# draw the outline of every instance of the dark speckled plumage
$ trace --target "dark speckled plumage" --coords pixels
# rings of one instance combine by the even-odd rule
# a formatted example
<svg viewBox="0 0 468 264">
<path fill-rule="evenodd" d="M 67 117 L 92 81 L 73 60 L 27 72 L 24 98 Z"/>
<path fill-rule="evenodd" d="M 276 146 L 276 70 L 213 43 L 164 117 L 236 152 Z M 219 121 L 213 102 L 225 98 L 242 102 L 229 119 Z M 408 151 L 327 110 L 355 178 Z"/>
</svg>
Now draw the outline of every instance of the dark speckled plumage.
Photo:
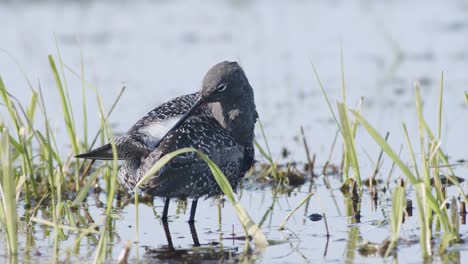
<svg viewBox="0 0 468 264">
<path fill-rule="evenodd" d="M 157 107 L 141 119 L 128 131 L 127 135 L 114 139 L 116 145 L 119 158 L 125 160 L 125 164 L 119 169 L 119 180 L 127 189 L 132 190 L 136 184 L 154 164 L 158 160 L 166 154 L 184 147 L 193 147 L 207 154 L 224 172 L 234 189 L 248 169 L 254 164 L 254 149 L 253 144 L 254 128 L 257 117 L 254 100 L 253 90 L 240 66 L 235 62 L 222 62 L 212 67 L 204 77 L 201 90 L 197 93 L 177 97 Z M 194 206 L 199 197 L 220 194 L 221 192 L 206 163 L 194 153 L 184 153 L 174 158 L 168 163 L 145 185 L 140 189 L 144 192 L 155 196 L 168 197 L 190 197 L 195 199 Z M 81 158 L 98 159 L 112 159 L 112 153 L 109 143 L 88 153 L 77 155 Z M 192 209 L 191 221 L 193 221 L 194 209 Z M 166 202 L 165 211 L 166 215 L 168 203 Z"/>
</svg>

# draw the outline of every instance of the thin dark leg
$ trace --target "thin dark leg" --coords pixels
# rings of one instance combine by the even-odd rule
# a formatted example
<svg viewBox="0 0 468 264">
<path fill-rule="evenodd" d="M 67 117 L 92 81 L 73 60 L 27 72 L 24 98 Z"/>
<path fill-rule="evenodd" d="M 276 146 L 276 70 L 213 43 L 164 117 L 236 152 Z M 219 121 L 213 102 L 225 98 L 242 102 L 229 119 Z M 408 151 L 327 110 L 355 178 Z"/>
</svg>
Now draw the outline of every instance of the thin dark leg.
<svg viewBox="0 0 468 264">
<path fill-rule="evenodd" d="M 190 231 L 191 233 L 194 244 L 195 248 L 196 247 L 200 246 L 200 244 L 197 233 L 195 226 L 193 222 L 189 222 Z"/>
<path fill-rule="evenodd" d="M 168 197 L 166 197 L 165 202 L 164 208 L 163 210 L 162 221 L 167 223 L 167 218 L 168 220 L 167 214 L 168 216 L 168 211 L 170 200 L 170 198 Z"/>
<path fill-rule="evenodd" d="M 193 199 L 190 213 L 190 217 L 188 222 L 190 223 L 194 223 L 195 221 L 195 216 L 196 210 L 198 199 L 199 198 L 194 198 L 196 199 Z"/>
<path fill-rule="evenodd" d="M 169 228 L 167 221 L 162 223 L 164 224 L 163 225 L 166 237 L 168 244 L 168 249 L 172 251 L 173 250 L 174 250 L 171 234 Z"/>
</svg>

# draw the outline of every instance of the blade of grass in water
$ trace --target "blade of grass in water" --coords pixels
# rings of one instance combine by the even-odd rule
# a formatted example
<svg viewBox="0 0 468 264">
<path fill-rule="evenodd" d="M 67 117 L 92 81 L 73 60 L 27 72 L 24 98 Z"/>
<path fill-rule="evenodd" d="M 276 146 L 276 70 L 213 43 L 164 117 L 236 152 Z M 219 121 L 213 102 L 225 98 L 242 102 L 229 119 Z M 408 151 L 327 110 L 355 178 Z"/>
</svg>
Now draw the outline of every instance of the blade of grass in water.
<svg viewBox="0 0 468 264">
<path fill-rule="evenodd" d="M 361 181 L 359 165 L 356 153 L 354 140 L 357 126 L 357 121 L 352 126 L 347 115 L 346 111 L 342 111 L 347 109 L 346 104 L 346 88 L 344 74 L 344 68 L 343 53 L 341 49 L 341 54 L 340 58 L 341 64 L 342 86 L 342 106 L 338 106 L 339 120 L 337 117 L 332 107 L 329 99 L 322 83 L 321 82 L 316 69 L 315 69 L 314 65 L 312 65 L 315 76 L 329 109 L 338 127 L 343 139 L 345 143 L 345 152 L 343 162 L 343 174 L 344 180 L 348 180 L 348 173 L 350 164 L 353 169 L 357 184 L 361 187 Z M 346 123 L 342 122 L 346 121 Z"/>
<path fill-rule="evenodd" d="M 400 231 L 403 219 L 404 212 L 406 208 L 406 200 L 405 189 L 402 185 L 402 180 L 400 179 L 396 187 L 394 188 L 392 196 L 392 206 L 391 227 L 392 231 L 391 238 L 391 242 L 386 251 L 385 256 L 387 257 L 396 245 L 398 241 Z"/>
<path fill-rule="evenodd" d="M 416 104 L 418 119 L 418 127 L 421 144 L 422 159 L 423 175 L 423 179 L 425 183 L 428 202 L 426 205 L 428 207 L 427 211 L 430 225 L 432 223 L 433 215 L 433 211 L 438 216 L 438 220 L 442 226 L 446 237 L 453 237 L 453 228 L 448 218 L 448 211 L 446 206 L 439 206 L 445 202 L 445 196 L 442 191 L 442 186 L 439 174 L 433 174 L 433 180 L 436 192 L 437 199 L 433 196 L 430 189 L 431 187 L 430 163 L 431 150 L 425 151 L 426 145 L 425 140 L 427 131 L 428 131 L 426 122 L 423 115 L 422 102 L 419 85 L 416 81 L 414 85 L 415 90 Z M 430 145 L 439 145 L 438 140 L 429 137 Z M 442 109 L 440 105 L 439 112 Z"/>
<path fill-rule="evenodd" d="M 346 148 L 346 154 L 350 161 L 354 171 L 354 176 L 357 182 L 358 186 L 361 186 L 360 170 L 356 151 L 355 142 L 352 129 L 350 125 L 349 118 L 347 112 L 346 107 L 344 103 L 337 103 L 337 106 L 341 124 L 342 128 L 342 132 L 343 138 L 345 142 Z"/>
<path fill-rule="evenodd" d="M 81 79 L 82 99 L 83 122 L 83 140 L 84 148 L 87 149 L 88 147 L 88 122 L 87 117 L 86 90 L 86 85 L 84 69 L 84 62 L 82 49 L 80 44 L 80 61 Z"/>
<path fill-rule="evenodd" d="M 112 210 L 113 206 L 113 202 L 115 198 L 115 194 L 117 187 L 118 163 L 118 156 L 116 147 L 115 142 L 111 142 L 112 152 L 113 156 L 112 165 L 112 171 L 109 172 L 105 178 L 106 188 L 106 208 L 104 218 L 104 222 L 100 233 L 100 238 L 98 244 L 97 249 L 94 260 L 94 263 L 100 263 L 104 262 L 108 250 L 107 246 L 108 242 L 112 242 L 112 234 L 111 225 L 107 225 L 110 223 Z M 96 95 L 98 100 L 101 119 L 101 126 L 102 134 L 112 138 L 112 132 L 110 127 L 105 117 L 104 108 L 101 102 L 102 101 L 98 93 Z"/>
<path fill-rule="evenodd" d="M 210 160 L 208 156 L 201 152 L 193 148 L 183 148 L 170 153 L 160 158 L 144 176 L 140 180 L 135 187 L 134 193 L 137 194 L 140 187 L 148 182 L 155 174 L 158 171 L 168 162 L 177 155 L 188 152 L 195 152 L 206 162 L 221 190 L 232 204 L 241 223 L 244 229 L 249 233 L 245 235 L 251 235 L 255 243 L 259 247 L 265 247 L 269 245 L 267 240 L 260 228 L 254 223 L 248 214 L 235 197 L 234 192 L 229 182 L 224 174 L 218 166 L 214 162 Z M 136 208 L 138 208 L 138 195 L 135 195 L 135 200 Z M 136 212 L 136 217 L 138 220 L 138 209 Z"/>
<path fill-rule="evenodd" d="M 453 238 L 453 229 L 449 223 L 445 205 L 441 211 L 441 206 L 431 192 L 431 184 L 429 179 L 429 184 L 426 184 L 427 180 L 421 181 L 415 177 L 408 167 L 403 162 L 388 144 L 368 122 L 358 113 L 356 111 L 350 110 L 356 117 L 363 126 L 374 139 L 391 158 L 415 188 L 417 196 L 418 208 L 421 230 L 421 235 L 420 239 L 423 257 L 429 257 L 432 253 L 432 247 L 431 243 L 432 233 L 431 227 L 433 211 L 435 215 L 437 215 L 442 226 L 444 233 Z M 421 112 L 423 111 L 419 108 L 419 118 L 422 119 Z M 421 105 L 419 100 L 418 105 L 419 107 Z M 424 165 L 428 165 L 427 161 Z M 414 153 L 412 158 L 414 159 Z"/>
<path fill-rule="evenodd" d="M 314 193 L 311 192 L 303 198 L 297 206 L 292 210 L 291 211 L 285 218 L 282 223 L 279 227 L 278 229 L 281 230 L 283 230 L 287 222 L 292 215 L 305 203 L 311 198 Z"/>
<path fill-rule="evenodd" d="M 405 123 L 403 123 L 402 126 L 404 131 L 406 142 L 408 146 L 410 152 L 410 156 L 412 161 L 416 176 L 417 179 L 420 180 L 420 176 L 419 173 L 416 159 L 413 148 L 411 143 Z"/>
<path fill-rule="evenodd" d="M 75 231 L 80 232 L 86 234 L 94 234 L 98 233 L 97 231 L 92 229 L 93 228 L 81 228 L 69 226 L 61 225 L 59 225 L 60 228 L 66 230 Z M 54 223 L 47 220 L 42 219 L 34 217 L 33 218 L 32 216 L 31 221 L 39 223 L 47 226 L 54 227 L 55 225 Z"/>
<path fill-rule="evenodd" d="M 2 214 L 1 214 L 7 235 L 7 242 L 9 254 L 16 255 L 18 251 L 18 222 L 16 194 L 15 177 L 13 170 L 10 149 L 8 128 L 4 127 L 2 133 L 2 146 L 0 146 L 2 165 L 2 176 L 0 185 L 1 189 L 2 207 Z"/>
<path fill-rule="evenodd" d="M 263 125 L 259 117 L 258 122 L 259 126 L 261 130 L 262 136 L 263 136 L 266 148 L 266 151 L 262 148 L 260 144 L 254 139 L 254 143 L 255 145 L 263 156 L 267 159 L 271 166 L 271 175 L 272 173 L 274 179 L 279 180 L 281 180 L 279 175 L 277 171 L 277 165 L 274 161 L 272 156 L 271 153 L 266 135 Z"/>
<path fill-rule="evenodd" d="M 415 190 L 416 192 L 418 213 L 420 221 L 420 245 L 423 257 L 427 258 L 432 255 L 431 234 L 431 227 L 429 219 L 429 213 L 427 204 L 428 204 L 426 189 L 423 182 L 414 185 Z"/>
<path fill-rule="evenodd" d="M 342 100 L 345 104 L 346 100 L 346 87 L 344 71 L 344 65 L 343 50 L 341 46 L 340 48 L 340 58 L 341 70 L 342 88 Z"/>
<path fill-rule="evenodd" d="M 31 126 L 29 122 L 28 125 L 23 124 L 22 120 L 13 101 L 10 99 L 15 99 L 7 90 L 5 85 L 0 76 L 0 95 L 9 113 L 10 119 L 15 126 L 17 139 L 16 141 L 11 135 L 9 141 L 15 147 L 16 151 L 20 154 L 21 158 L 21 166 L 22 170 L 26 177 L 33 177 L 33 170 L 31 162 L 32 150 L 31 138 L 28 136 L 33 133 L 31 133 Z M 26 188 L 24 194 L 25 198 L 25 202 L 28 206 L 30 203 L 30 188 Z M 36 188 L 33 180 L 33 190 L 35 194 Z M 20 109 L 25 116 L 26 114 L 23 108 L 22 109 L 20 105 Z M 28 121 L 33 119 L 33 117 L 26 117 L 27 122 Z M 29 186 L 29 181 L 25 183 Z"/>
<path fill-rule="evenodd" d="M 329 99 L 322 83 L 320 79 L 317 71 L 314 65 L 312 64 L 311 63 L 314 73 L 314 74 L 321 90 L 322 94 L 324 97 L 330 111 L 341 133 L 342 133 L 342 129 L 339 122 L 337 117 L 332 107 Z"/>
<path fill-rule="evenodd" d="M 418 183 L 417 179 L 410 170 L 394 151 L 381 135 L 369 124 L 367 120 L 362 117 L 361 114 L 354 110 L 350 110 L 355 116 L 358 120 L 361 125 L 366 129 L 369 134 L 383 150 L 395 163 L 400 169 L 403 173 L 410 181 L 414 185 Z"/>
<path fill-rule="evenodd" d="M 53 74 L 55 78 L 56 84 L 60 97 L 63 113 L 64 118 L 69 139 L 72 145 L 73 155 L 76 155 L 80 152 L 78 138 L 76 131 L 73 112 L 66 81 L 64 68 L 62 58 L 61 58 L 59 49 L 57 44 L 57 50 L 59 58 L 60 67 L 64 84 L 63 86 L 54 60 L 51 54 L 48 56 L 51 69 Z M 80 165 L 78 161 L 75 164 L 74 177 L 75 187 L 78 191 L 80 188 L 79 183 L 80 179 L 79 170 Z"/>
<path fill-rule="evenodd" d="M 72 207 L 79 207 L 86 196 L 91 187 L 91 186 L 101 172 L 101 168 L 99 168 L 91 174 L 88 178 L 85 184 L 80 189 L 73 202 L 72 203 Z"/>
<path fill-rule="evenodd" d="M 51 54 L 48 57 L 50 66 L 52 70 L 53 75 L 54 75 L 57 87 L 60 97 L 61 101 L 62 109 L 64 113 L 64 118 L 67 130 L 71 144 L 72 144 L 73 154 L 77 155 L 79 151 L 76 134 L 75 129 L 71 113 L 70 105 L 67 100 L 66 93 L 61 81 L 55 62 Z"/>
<path fill-rule="evenodd" d="M 419 83 L 415 81 L 414 86 L 416 101 L 416 107 L 418 119 L 418 127 L 420 142 L 421 156 L 422 178 L 426 185 L 429 186 L 430 184 L 430 173 L 427 159 L 426 158 L 426 150 L 424 127 L 423 117 L 422 104 L 422 100 L 420 94 Z"/>
<path fill-rule="evenodd" d="M 272 161 L 272 157 L 268 142 L 263 126 L 263 125 L 260 119 L 258 119 L 259 126 L 261 130 L 262 135 L 264 139 L 265 144 L 268 156 L 266 157 L 268 158 L 270 162 L 274 162 Z"/>
<path fill-rule="evenodd" d="M 442 123 L 442 114 L 443 100 L 444 82 L 444 75 L 442 71 L 441 75 L 440 88 L 439 98 L 438 117 L 438 141 L 442 140 L 441 139 Z"/>
<path fill-rule="evenodd" d="M 269 155 L 265 151 L 261 145 L 254 139 L 254 143 L 255 145 L 262 155 L 263 156 L 269 161 L 267 162 L 273 163 L 273 161 Z"/>
</svg>

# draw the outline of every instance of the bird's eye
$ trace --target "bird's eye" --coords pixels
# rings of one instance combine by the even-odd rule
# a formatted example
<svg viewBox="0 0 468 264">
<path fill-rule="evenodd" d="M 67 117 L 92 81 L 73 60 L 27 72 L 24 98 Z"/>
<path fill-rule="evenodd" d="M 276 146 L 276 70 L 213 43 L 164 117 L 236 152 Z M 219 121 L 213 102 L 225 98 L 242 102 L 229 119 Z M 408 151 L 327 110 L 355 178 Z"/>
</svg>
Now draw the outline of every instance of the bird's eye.
<svg viewBox="0 0 468 264">
<path fill-rule="evenodd" d="M 227 87 L 227 83 L 223 83 L 219 85 L 218 85 L 216 89 L 218 92 L 223 92 Z"/>
</svg>

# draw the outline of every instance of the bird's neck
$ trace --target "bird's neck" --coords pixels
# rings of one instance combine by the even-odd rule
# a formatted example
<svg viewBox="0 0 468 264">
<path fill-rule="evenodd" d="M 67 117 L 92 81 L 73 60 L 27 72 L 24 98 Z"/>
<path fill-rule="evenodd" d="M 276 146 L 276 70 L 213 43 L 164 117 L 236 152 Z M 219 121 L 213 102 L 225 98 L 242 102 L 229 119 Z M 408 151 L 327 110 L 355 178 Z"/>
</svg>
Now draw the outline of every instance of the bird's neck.
<svg viewBox="0 0 468 264">
<path fill-rule="evenodd" d="M 210 104 L 211 109 L 213 116 L 219 123 L 223 127 L 230 131 L 235 140 L 242 145 L 247 145 L 253 143 L 255 123 L 258 117 L 253 99 L 242 100 L 243 98 L 239 100 L 233 100 L 231 99 L 229 103 L 218 102 Z"/>
</svg>

